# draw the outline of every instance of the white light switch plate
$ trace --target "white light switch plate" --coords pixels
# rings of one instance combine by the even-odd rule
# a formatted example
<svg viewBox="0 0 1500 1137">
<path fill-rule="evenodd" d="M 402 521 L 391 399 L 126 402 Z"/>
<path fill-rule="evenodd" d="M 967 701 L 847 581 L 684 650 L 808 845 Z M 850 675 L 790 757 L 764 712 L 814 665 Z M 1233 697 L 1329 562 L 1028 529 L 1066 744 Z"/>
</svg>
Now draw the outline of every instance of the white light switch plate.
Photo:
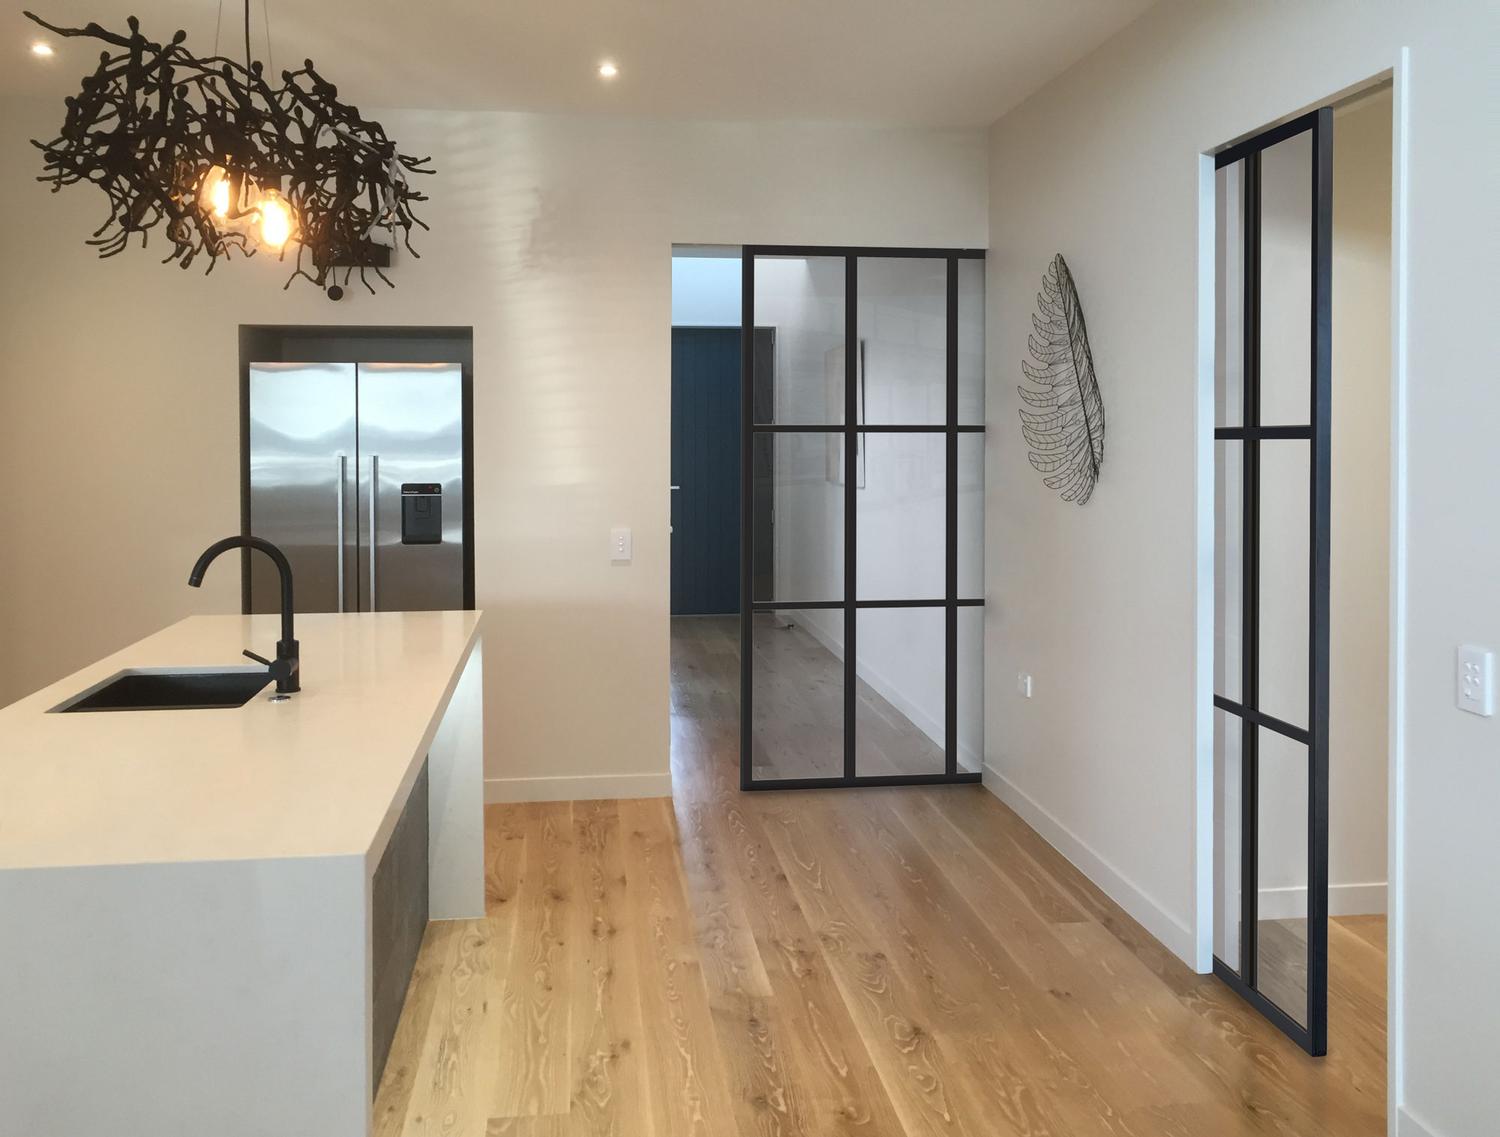
<svg viewBox="0 0 1500 1137">
<path fill-rule="evenodd" d="M 1462 645 L 1457 649 L 1456 668 L 1456 702 L 1459 709 L 1483 716 L 1492 716 L 1494 712 L 1494 653 L 1484 648 L 1472 645 Z"/>
<path fill-rule="evenodd" d="M 633 543 L 632 530 L 627 527 L 616 527 L 611 529 L 610 536 L 610 559 L 612 563 L 621 564 L 630 563 L 633 558 Z"/>
</svg>

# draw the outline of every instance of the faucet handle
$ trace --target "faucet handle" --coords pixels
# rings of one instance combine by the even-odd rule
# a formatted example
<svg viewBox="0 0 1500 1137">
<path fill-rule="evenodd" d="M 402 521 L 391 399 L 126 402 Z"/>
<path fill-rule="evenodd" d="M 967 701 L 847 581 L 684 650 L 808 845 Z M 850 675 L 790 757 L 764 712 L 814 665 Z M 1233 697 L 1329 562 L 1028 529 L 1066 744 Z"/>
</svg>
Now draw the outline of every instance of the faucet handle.
<svg viewBox="0 0 1500 1137">
<path fill-rule="evenodd" d="M 271 661 L 262 656 L 255 653 L 245 648 L 241 654 L 269 668 L 272 666 Z"/>
</svg>

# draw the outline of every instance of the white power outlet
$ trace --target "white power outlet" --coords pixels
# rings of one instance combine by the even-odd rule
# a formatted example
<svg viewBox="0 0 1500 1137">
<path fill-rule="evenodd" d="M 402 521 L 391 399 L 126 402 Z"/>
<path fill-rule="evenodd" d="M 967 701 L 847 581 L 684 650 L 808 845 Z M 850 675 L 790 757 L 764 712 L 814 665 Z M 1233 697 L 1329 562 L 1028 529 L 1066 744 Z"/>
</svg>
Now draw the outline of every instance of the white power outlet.
<svg viewBox="0 0 1500 1137">
<path fill-rule="evenodd" d="M 632 530 L 627 527 L 616 527 L 611 529 L 610 536 L 610 559 L 612 563 L 621 564 L 626 564 L 631 562 L 633 558 L 633 541 Z"/>
<path fill-rule="evenodd" d="M 1017 691 L 1026 698 L 1031 698 L 1033 686 L 1031 674 L 1018 673 L 1017 678 Z"/>
<path fill-rule="evenodd" d="M 1484 648 L 1471 645 L 1462 645 L 1457 649 L 1456 668 L 1456 701 L 1459 709 L 1483 716 L 1492 716 L 1494 712 L 1494 653 Z"/>
</svg>

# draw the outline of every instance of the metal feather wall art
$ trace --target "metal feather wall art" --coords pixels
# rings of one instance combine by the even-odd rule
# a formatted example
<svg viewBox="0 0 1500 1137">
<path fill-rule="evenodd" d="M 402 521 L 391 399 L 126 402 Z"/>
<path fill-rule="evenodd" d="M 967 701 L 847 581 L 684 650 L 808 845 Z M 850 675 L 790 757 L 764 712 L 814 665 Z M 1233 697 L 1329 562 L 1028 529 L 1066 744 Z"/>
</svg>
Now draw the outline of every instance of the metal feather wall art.
<svg viewBox="0 0 1500 1137">
<path fill-rule="evenodd" d="M 1105 416 L 1089 344 L 1083 311 L 1071 273 L 1061 253 L 1055 256 L 1045 272 L 1027 345 L 1033 361 L 1023 361 L 1022 368 L 1031 385 L 1017 387 L 1025 406 L 1021 408 L 1022 433 L 1029 448 L 1030 465 L 1043 475 L 1046 487 L 1059 491 L 1063 500 L 1083 505 L 1092 497 L 1104 456 Z"/>
</svg>

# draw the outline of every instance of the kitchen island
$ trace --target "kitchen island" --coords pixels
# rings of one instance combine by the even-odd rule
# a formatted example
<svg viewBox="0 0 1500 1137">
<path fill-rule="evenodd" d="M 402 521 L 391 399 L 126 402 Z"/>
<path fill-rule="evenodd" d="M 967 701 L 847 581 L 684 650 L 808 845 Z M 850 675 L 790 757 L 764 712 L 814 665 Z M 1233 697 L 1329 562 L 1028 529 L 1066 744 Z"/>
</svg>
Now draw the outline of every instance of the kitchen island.
<svg viewBox="0 0 1500 1137">
<path fill-rule="evenodd" d="M 280 702 L 270 686 L 235 708 L 54 713 L 54 709 L 127 668 L 245 666 L 240 649 L 264 650 L 277 639 L 277 616 L 193 616 L 0 711 L 0 1137 L 301 1137 L 364 1137 L 383 1050 L 425 920 L 475 918 L 484 914 L 481 646 L 477 611 L 298 616 L 303 690 Z"/>
</svg>

